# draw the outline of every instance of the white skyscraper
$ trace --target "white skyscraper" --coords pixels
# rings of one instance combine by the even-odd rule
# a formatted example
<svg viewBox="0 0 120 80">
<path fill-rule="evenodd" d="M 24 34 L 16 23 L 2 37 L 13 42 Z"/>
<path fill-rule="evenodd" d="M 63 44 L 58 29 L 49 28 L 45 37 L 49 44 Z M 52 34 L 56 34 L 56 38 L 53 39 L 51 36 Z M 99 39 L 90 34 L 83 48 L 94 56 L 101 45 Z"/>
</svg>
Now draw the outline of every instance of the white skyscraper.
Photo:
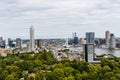
<svg viewBox="0 0 120 80">
<path fill-rule="evenodd" d="M 114 49 L 115 47 L 115 38 L 114 34 L 110 34 L 109 47 L 110 49 Z"/>
<path fill-rule="evenodd" d="M 34 51 L 35 50 L 35 46 L 34 33 L 34 27 L 32 25 L 30 28 L 30 47 L 31 51 Z"/>
</svg>

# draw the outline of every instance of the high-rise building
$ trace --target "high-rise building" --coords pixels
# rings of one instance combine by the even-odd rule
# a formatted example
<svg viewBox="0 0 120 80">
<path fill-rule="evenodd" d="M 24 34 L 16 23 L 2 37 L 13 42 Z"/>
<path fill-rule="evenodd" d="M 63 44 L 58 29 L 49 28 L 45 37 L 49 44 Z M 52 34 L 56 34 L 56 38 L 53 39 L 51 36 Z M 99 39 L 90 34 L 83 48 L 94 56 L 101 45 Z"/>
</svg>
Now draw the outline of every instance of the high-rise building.
<svg viewBox="0 0 120 80">
<path fill-rule="evenodd" d="M 4 39 L 0 45 L 1 48 L 5 48 L 6 47 L 5 43 L 6 43 Z"/>
<path fill-rule="evenodd" d="M 76 33 L 73 33 L 73 43 L 74 45 L 78 44 L 78 38 Z"/>
<path fill-rule="evenodd" d="M 38 39 L 37 42 L 37 47 L 40 48 L 42 47 L 43 43 L 42 39 Z"/>
<path fill-rule="evenodd" d="M 67 38 L 65 43 L 64 46 L 65 47 L 69 47 L 68 41 L 69 42 L 68 38 Z"/>
<path fill-rule="evenodd" d="M 31 51 L 34 51 L 35 50 L 35 46 L 34 33 L 34 27 L 32 25 L 30 28 L 30 47 Z"/>
<path fill-rule="evenodd" d="M 10 38 L 8 38 L 8 46 L 11 48 L 15 47 L 14 43 L 13 45 L 13 40 Z"/>
<path fill-rule="evenodd" d="M 30 42 L 27 42 L 27 51 L 31 51 L 31 47 Z"/>
<path fill-rule="evenodd" d="M 114 49 L 115 47 L 115 38 L 114 34 L 110 34 L 109 47 L 110 49 Z"/>
<path fill-rule="evenodd" d="M 95 33 L 93 32 L 87 32 L 86 35 L 86 43 L 89 44 L 93 44 L 94 42 L 95 37 Z"/>
<path fill-rule="evenodd" d="M 80 38 L 80 45 L 84 44 L 84 38 Z"/>
<path fill-rule="evenodd" d="M 86 62 L 90 62 L 90 63 L 94 61 L 94 45 L 92 44 L 85 44 L 83 48 L 84 54 L 84 58 Z"/>
<path fill-rule="evenodd" d="M 3 48 L 5 47 L 5 43 L 4 42 L 3 37 L 0 37 L 0 47 Z"/>
<path fill-rule="evenodd" d="M 16 41 L 16 47 L 17 49 L 21 49 L 22 40 L 19 38 L 17 38 Z"/>
<path fill-rule="evenodd" d="M 106 31 L 105 36 L 106 36 L 105 40 L 105 44 L 108 46 L 109 45 L 110 33 L 109 31 Z"/>
<path fill-rule="evenodd" d="M 1 38 L 0 36 L 0 44 L 2 44 L 3 40 L 2 36 Z"/>
</svg>

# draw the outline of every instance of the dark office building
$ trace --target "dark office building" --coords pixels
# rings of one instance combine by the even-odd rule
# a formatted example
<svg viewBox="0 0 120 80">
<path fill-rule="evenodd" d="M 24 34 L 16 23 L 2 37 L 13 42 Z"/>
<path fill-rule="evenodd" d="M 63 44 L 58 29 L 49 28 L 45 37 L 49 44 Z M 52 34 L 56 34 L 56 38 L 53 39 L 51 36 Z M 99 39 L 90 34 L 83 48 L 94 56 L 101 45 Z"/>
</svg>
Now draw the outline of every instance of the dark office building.
<svg viewBox="0 0 120 80">
<path fill-rule="evenodd" d="M 94 60 L 94 45 L 92 44 L 84 44 L 83 51 L 84 49 L 84 58 L 86 62 L 93 62 Z"/>
</svg>

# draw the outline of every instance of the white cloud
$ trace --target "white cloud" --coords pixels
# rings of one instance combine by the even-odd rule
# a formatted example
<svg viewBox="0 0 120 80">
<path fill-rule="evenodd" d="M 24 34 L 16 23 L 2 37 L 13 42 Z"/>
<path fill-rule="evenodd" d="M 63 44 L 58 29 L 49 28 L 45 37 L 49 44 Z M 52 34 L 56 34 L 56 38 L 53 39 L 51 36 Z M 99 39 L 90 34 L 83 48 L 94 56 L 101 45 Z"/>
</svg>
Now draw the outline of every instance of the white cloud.
<svg viewBox="0 0 120 80">
<path fill-rule="evenodd" d="M 29 36 L 29 27 L 32 23 L 35 27 L 37 36 L 41 35 L 43 38 L 43 36 L 55 37 L 55 34 L 57 34 L 56 37 L 61 37 L 70 36 L 72 32 L 77 32 L 84 35 L 85 32 L 88 31 L 94 31 L 99 35 L 103 37 L 104 34 L 101 34 L 101 31 L 109 30 L 110 29 L 118 35 L 119 35 L 118 31 L 115 31 L 116 28 L 119 28 L 120 22 L 119 24 L 120 16 L 120 0 L 2 0 L 0 2 L 0 23 L 2 27 L 3 30 L 0 30 L 0 36 L 4 36 L 7 35 L 2 33 L 8 33 L 8 35 L 11 34 L 10 37 L 18 35 L 20 35 L 22 36 L 21 32 L 26 34 L 26 36 Z M 113 28 L 108 26 L 116 26 Z M 10 29 L 9 30 L 5 32 L 6 29 Z M 11 32 L 15 32 L 16 34 L 11 33 Z M 54 31 L 54 34 L 51 33 Z M 107 26 L 109 27 L 104 27 Z M 28 33 L 27 31 L 28 28 Z"/>
</svg>

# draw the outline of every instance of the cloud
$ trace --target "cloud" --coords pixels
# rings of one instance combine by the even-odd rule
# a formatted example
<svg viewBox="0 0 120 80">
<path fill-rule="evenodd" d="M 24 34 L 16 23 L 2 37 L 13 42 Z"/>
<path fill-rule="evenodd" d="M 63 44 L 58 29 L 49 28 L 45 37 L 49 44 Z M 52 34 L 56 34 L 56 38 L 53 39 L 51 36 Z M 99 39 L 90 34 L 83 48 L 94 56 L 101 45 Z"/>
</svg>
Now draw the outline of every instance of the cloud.
<svg viewBox="0 0 120 80">
<path fill-rule="evenodd" d="M 43 37 L 47 36 L 52 37 L 60 37 L 71 36 L 71 33 L 76 31 L 77 32 L 83 34 L 83 36 L 86 31 L 94 31 L 99 35 L 101 31 L 109 30 L 110 29 L 118 35 L 114 28 L 109 27 L 110 26 L 116 26 L 116 28 L 119 28 L 120 22 L 119 24 L 120 16 L 120 0 L 76 0 L 1 0 L 0 3 L 0 23 L 2 27 L 3 30 L 0 30 L 0 34 L 4 34 L 0 36 L 2 36 L 7 35 L 2 33 L 9 33 L 7 34 L 11 36 L 10 37 L 18 35 L 20 35 L 22 36 L 21 32 L 24 32 L 26 36 L 29 36 L 29 27 L 32 23 L 35 27 L 37 36 L 41 35 Z M 6 29 L 10 30 L 6 32 L 5 31 Z M 13 32 L 17 33 L 15 34 L 11 33 Z M 103 34 L 99 36 L 102 36 L 102 38 L 104 34 Z M 93 29 L 98 28 L 95 30 Z M 108 27 L 104 27 L 107 26 L 109 26 Z M 18 27 L 19 29 L 19 30 L 17 29 Z M 28 28 L 28 32 L 27 30 Z M 54 34 L 53 32 L 54 30 Z"/>
</svg>

